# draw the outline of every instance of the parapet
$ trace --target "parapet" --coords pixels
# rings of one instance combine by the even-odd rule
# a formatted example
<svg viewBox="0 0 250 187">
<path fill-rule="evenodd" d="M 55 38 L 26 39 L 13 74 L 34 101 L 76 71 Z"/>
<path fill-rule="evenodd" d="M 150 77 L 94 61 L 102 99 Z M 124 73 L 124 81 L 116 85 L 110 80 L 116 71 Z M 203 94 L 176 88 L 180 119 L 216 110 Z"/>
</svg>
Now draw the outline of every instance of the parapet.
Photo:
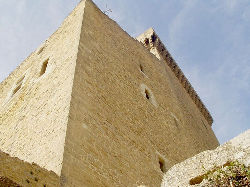
<svg viewBox="0 0 250 187">
<path fill-rule="evenodd" d="M 181 84 L 200 111 L 209 124 L 212 126 L 213 120 L 213 119 L 208 110 L 205 106 L 196 92 L 176 62 L 166 48 L 158 36 L 152 28 L 150 28 L 142 34 L 136 38 L 136 39 L 140 42 L 153 54 L 160 60 L 164 61 L 170 68 L 177 78 Z"/>
</svg>

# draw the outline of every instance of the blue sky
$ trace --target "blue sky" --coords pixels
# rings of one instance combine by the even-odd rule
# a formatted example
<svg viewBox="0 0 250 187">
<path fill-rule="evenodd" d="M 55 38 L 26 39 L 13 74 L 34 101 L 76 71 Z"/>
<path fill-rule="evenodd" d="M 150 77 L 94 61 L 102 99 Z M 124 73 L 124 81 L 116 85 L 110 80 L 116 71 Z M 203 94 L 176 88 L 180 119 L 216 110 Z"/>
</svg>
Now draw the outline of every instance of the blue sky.
<svg viewBox="0 0 250 187">
<path fill-rule="evenodd" d="M 152 0 L 148 1 L 142 0 L 93 0 L 102 10 L 111 9 L 108 15 L 113 19 L 126 31 L 133 37 L 135 37 L 150 27 L 154 28 L 201 98 L 211 113 L 214 119 L 213 128 L 220 142 L 223 143 L 250 128 L 250 0 L 244 0 Z M 64 19 L 73 9 L 79 1 L 77 0 L 51 0 L 47 1 L 41 0 L 0 0 L 0 82 L 12 71 L 33 51 L 57 29 Z"/>
</svg>

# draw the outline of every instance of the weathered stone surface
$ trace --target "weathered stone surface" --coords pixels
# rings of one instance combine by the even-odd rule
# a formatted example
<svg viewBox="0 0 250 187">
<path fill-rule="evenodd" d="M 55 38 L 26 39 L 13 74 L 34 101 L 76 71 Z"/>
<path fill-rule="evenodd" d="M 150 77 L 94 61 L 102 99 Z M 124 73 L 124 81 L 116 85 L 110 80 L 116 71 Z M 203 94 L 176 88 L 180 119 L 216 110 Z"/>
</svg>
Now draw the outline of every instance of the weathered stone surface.
<svg viewBox="0 0 250 187">
<path fill-rule="evenodd" d="M 11 155 L 31 163 L 34 162 L 43 168 L 53 171 L 60 176 L 60 186 L 160 186 L 163 172 L 175 164 L 204 150 L 213 149 L 218 146 L 218 142 L 211 128 L 210 123 L 193 101 L 186 89 L 190 89 L 190 85 L 185 81 L 181 83 L 173 71 L 178 69 L 172 58 L 168 62 L 173 65 L 170 66 L 150 53 L 142 44 L 127 34 L 112 20 L 96 7 L 91 0 L 83 0 L 64 22 L 60 28 L 35 52 L 30 55 L 0 86 L 0 148 Z M 156 38 L 151 38 L 153 42 Z"/>
<path fill-rule="evenodd" d="M 0 186 L 3 187 L 9 187 L 7 186 L 14 187 L 22 186 L 25 187 L 31 186 L 50 187 L 55 187 L 59 186 L 59 176 L 57 175 L 53 172 L 40 167 L 36 164 L 32 163 L 32 164 L 21 160 L 15 157 L 12 157 L 7 154 L 0 151 Z"/>
<path fill-rule="evenodd" d="M 0 176 L 0 187 L 21 187 L 21 186 L 8 178 Z"/>
<path fill-rule="evenodd" d="M 82 1 L 63 23 L 59 29 L 35 51 L 14 71 L 0 84 L 0 150 L 20 159 L 31 163 L 34 162 L 48 170 L 51 170 L 60 175 L 63 159 L 64 145 L 67 126 L 73 81 L 79 41 L 82 22 L 84 9 L 84 3 Z"/>
<path fill-rule="evenodd" d="M 160 186 L 162 177 L 162 172 L 159 164 L 161 160 L 162 170 L 167 169 L 174 164 L 205 150 L 217 147 L 218 143 L 209 124 L 170 68 L 165 62 L 159 60 L 152 54 L 139 42 L 132 38 L 104 14 L 90 1 L 86 0 L 81 34 L 75 71 L 65 148 L 62 172 L 63 180 L 61 185 L 80 186 L 133 186 L 137 185 Z"/>
<path fill-rule="evenodd" d="M 194 102 L 209 124 L 212 125 L 213 121 L 212 117 L 207 109 L 200 99 L 198 95 L 188 80 L 182 72 L 178 65 L 175 61 L 171 56 L 171 55 L 166 48 L 162 42 L 159 37 L 152 28 L 150 28 L 142 34 L 136 38 L 139 41 L 153 54 L 160 60 L 164 61 L 168 65 L 179 81 L 182 85 L 183 87 L 190 96 L 190 97 Z M 198 100 L 195 99 L 198 98 Z"/>
<path fill-rule="evenodd" d="M 220 146 L 214 150 L 209 151 L 205 151 L 176 165 L 171 168 L 167 172 L 164 176 L 163 181 L 161 187 L 175 187 L 182 186 L 180 187 L 193 186 L 202 186 L 206 184 L 202 183 L 194 185 L 190 185 L 190 180 L 203 175 L 212 170 L 216 167 L 221 166 L 225 164 L 230 161 L 237 161 L 243 164 L 248 167 L 250 164 L 250 130 L 248 130 L 223 145 Z"/>
</svg>

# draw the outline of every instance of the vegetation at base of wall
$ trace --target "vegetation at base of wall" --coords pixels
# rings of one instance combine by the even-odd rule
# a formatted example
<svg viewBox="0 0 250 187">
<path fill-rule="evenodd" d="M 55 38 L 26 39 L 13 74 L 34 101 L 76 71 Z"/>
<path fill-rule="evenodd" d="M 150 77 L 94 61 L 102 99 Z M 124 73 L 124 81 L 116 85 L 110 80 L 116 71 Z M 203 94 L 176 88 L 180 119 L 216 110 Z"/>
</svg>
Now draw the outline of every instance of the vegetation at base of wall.
<svg viewBox="0 0 250 187">
<path fill-rule="evenodd" d="M 203 186 L 209 186 L 228 187 L 235 187 L 250 186 L 250 180 L 249 182 L 250 176 L 250 167 L 246 167 L 245 165 L 240 163 L 237 161 L 230 161 L 220 167 L 216 167 L 205 174 L 201 176 L 196 177 L 190 180 L 190 185 L 194 185 L 199 184 L 202 182 Z"/>
</svg>

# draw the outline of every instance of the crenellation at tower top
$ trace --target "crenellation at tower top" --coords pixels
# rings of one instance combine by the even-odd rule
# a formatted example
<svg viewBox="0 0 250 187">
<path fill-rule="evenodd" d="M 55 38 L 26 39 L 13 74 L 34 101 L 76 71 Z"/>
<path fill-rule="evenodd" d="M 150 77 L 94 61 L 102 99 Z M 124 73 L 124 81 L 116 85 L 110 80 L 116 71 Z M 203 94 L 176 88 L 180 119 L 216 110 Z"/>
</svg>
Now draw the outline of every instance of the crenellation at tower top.
<svg viewBox="0 0 250 187">
<path fill-rule="evenodd" d="M 150 28 L 142 34 L 141 35 L 137 37 L 137 40 L 141 42 L 146 48 L 160 60 L 163 60 L 170 68 L 184 88 L 198 108 L 210 125 L 212 126 L 213 120 L 213 119 L 206 107 L 203 103 L 198 95 L 180 68 L 166 48 L 163 43 L 155 32 L 153 28 Z"/>
</svg>

